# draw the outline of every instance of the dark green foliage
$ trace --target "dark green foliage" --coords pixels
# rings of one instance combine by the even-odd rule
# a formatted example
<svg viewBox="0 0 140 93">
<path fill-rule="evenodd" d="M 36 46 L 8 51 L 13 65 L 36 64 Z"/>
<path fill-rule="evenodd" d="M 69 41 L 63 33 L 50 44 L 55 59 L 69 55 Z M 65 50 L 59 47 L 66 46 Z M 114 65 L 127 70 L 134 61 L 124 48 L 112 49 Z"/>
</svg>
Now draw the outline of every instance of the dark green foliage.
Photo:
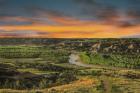
<svg viewBox="0 0 140 93">
<path fill-rule="evenodd" d="M 59 76 L 59 78 L 57 82 L 58 83 L 62 84 L 69 83 L 71 81 L 77 80 L 76 79 L 76 74 L 72 71 L 66 71 L 62 72 Z"/>
<path fill-rule="evenodd" d="M 99 54 L 101 53 L 96 54 L 90 53 L 92 54 L 88 54 L 84 52 L 85 53 L 81 53 L 80 56 L 81 60 L 86 63 L 100 65 L 105 65 L 117 67 L 131 68 L 135 68 L 139 69 L 140 67 L 140 55 L 128 54 Z"/>
<path fill-rule="evenodd" d="M 86 52 L 82 52 L 81 54 L 80 52 L 80 57 L 82 61 L 86 63 L 90 63 L 91 61 L 90 62 L 90 57 L 88 56 Z"/>
<path fill-rule="evenodd" d="M 102 72 L 99 70 L 93 70 L 92 73 L 93 76 L 98 76 L 102 75 Z"/>
<path fill-rule="evenodd" d="M 112 63 L 113 66 L 126 67 L 126 68 L 140 68 L 140 55 L 123 54 L 123 55 L 119 55 L 119 54 L 112 54 L 110 55 L 111 59 L 114 61 L 114 63 Z M 116 62 L 116 63 L 115 62 Z"/>
</svg>

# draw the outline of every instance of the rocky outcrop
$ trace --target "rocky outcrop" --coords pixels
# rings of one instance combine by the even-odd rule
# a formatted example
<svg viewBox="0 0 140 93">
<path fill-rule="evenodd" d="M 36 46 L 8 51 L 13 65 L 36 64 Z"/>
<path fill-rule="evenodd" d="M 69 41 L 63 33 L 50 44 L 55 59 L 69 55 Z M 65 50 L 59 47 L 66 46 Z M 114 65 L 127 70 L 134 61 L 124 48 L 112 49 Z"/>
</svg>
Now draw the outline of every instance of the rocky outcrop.
<svg viewBox="0 0 140 93">
<path fill-rule="evenodd" d="M 93 52 L 94 52 L 98 53 L 96 52 L 109 53 L 140 53 L 140 44 L 133 43 L 129 42 L 123 42 L 113 43 L 109 42 L 111 43 L 107 42 L 103 42 L 105 43 L 96 43 L 92 45 L 90 50 Z"/>
</svg>

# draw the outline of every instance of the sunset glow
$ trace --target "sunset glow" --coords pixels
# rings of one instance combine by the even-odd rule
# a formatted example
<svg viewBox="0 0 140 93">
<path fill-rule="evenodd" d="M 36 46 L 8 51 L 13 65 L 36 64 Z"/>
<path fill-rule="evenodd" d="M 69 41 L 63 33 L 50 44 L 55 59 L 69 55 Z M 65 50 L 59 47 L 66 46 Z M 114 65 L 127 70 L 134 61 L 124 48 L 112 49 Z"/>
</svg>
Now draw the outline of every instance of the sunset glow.
<svg viewBox="0 0 140 93">
<path fill-rule="evenodd" d="M 21 37 L 52 38 L 119 38 L 133 36 L 131 37 L 139 36 L 140 34 L 140 15 L 139 17 L 140 12 L 139 8 L 140 2 L 133 2 L 132 4 L 132 0 L 118 0 L 117 4 L 115 0 L 94 0 L 96 2 L 92 2 L 93 0 L 68 0 L 68 2 L 64 1 L 66 0 L 61 0 L 56 2 L 53 0 L 49 0 L 45 1 L 41 0 L 34 0 L 35 2 L 32 0 L 21 0 L 24 4 L 20 6 L 19 7 L 20 3 L 16 0 L 12 0 L 18 2 L 15 2 L 15 3 L 9 0 L 1 0 L 0 3 L 4 5 L 0 6 L 1 9 L 0 12 L 0 37 Z M 69 5 L 67 4 L 72 4 L 73 8 Z M 104 4 L 103 6 L 103 2 L 105 2 Z M 99 3 L 100 7 L 98 5 Z M 30 5 L 33 4 L 32 6 Z"/>
</svg>

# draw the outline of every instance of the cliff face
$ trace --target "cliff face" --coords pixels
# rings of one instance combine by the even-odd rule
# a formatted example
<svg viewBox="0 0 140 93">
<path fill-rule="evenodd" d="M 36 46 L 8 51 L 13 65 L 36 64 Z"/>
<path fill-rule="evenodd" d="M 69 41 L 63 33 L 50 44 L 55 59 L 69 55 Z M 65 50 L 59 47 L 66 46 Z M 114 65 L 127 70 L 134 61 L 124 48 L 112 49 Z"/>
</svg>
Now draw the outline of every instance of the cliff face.
<svg viewBox="0 0 140 93">
<path fill-rule="evenodd" d="M 106 42 L 102 43 L 96 43 L 92 45 L 91 49 L 93 52 L 97 52 L 110 53 L 140 53 L 140 43 L 130 42 L 123 42 L 113 43 Z"/>
<path fill-rule="evenodd" d="M 106 53 L 140 53 L 140 41 L 136 40 L 132 40 L 126 39 L 125 40 L 119 39 L 108 39 L 110 40 L 106 39 L 97 39 L 96 41 L 92 42 L 91 41 L 82 39 L 84 41 L 77 41 L 79 40 L 75 41 L 70 40 L 68 41 L 63 41 L 57 44 L 57 43 L 53 45 L 57 46 L 55 47 L 60 46 L 61 49 L 63 45 L 63 47 L 78 49 L 84 49 L 82 50 L 86 49 L 92 52 L 94 52 L 99 53 L 97 52 Z"/>
<path fill-rule="evenodd" d="M 85 42 L 81 41 L 76 41 L 72 42 L 74 41 L 69 40 L 69 42 L 65 41 L 60 41 L 59 43 L 55 43 L 53 44 L 54 46 L 59 48 L 62 49 L 66 48 L 69 49 L 82 50 L 80 51 L 85 50 L 87 50 L 91 52 L 98 53 L 130 53 L 135 54 L 133 53 L 137 54 L 140 53 L 140 42 L 138 41 L 131 41 L 128 39 L 124 40 L 118 39 L 119 40 L 115 40 L 109 39 L 111 40 L 102 39 L 104 40 L 98 40 L 95 42 L 83 41 Z M 84 40 L 83 38 L 82 40 Z"/>
</svg>

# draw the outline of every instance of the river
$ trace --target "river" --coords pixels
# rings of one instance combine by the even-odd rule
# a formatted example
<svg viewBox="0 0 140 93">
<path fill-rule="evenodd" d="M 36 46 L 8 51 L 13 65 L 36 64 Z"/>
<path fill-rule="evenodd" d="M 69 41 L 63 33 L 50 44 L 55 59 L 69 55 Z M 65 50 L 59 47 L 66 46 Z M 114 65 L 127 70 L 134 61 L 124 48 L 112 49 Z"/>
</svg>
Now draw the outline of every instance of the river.
<svg viewBox="0 0 140 93">
<path fill-rule="evenodd" d="M 72 64 L 79 66 L 86 67 L 93 67 L 93 66 L 88 64 L 84 64 L 83 61 L 82 63 L 78 54 L 71 54 L 69 57 L 69 63 Z"/>
</svg>

